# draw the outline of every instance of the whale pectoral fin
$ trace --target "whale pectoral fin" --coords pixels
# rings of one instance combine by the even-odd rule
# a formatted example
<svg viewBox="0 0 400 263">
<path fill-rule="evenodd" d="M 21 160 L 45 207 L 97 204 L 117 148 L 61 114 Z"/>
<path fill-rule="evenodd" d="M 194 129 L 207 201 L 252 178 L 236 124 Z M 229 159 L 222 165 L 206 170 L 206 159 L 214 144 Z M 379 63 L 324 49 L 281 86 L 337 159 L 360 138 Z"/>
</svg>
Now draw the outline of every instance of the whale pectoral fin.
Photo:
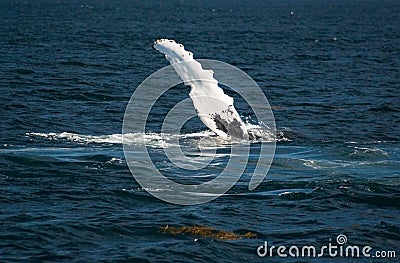
<svg viewBox="0 0 400 263">
<path fill-rule="evenodd" d="M 229 136 L 241 139 L 248 139 L 248 134 L 244 124 L 233 105 L 233 98 L 225 94 L 223 90 L 218 85 L 218 81 L 213 78 L 214 74 L 212 70 L 204 70 L 199 62 L 193 59 L 193 54 L 185 50 L 183 45 L 179 44 L 172 40 L 164 39 L 160 39 L 155 42 L 153 46 L 154 48 L 164 54 L 180 77 L 185 84 L 191 86 L 191 91 L 189 94 L 192 100 L 194 106 L 202 122 L 209 128 L 219 136 L 226 138 Z"/>
</svg>

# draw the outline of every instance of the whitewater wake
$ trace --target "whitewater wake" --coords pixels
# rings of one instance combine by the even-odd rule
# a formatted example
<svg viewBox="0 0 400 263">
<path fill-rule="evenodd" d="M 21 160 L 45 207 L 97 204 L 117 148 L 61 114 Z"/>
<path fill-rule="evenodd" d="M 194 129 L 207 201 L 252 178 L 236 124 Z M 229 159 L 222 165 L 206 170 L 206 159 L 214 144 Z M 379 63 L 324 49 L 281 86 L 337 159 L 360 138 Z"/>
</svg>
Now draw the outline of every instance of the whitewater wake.
<svg viewBox="0 0 400 263">
<path fill-rule="evenodd" d="M 217 136 L 211 131 L 201 131 L 201 132 L 177 134 L 159 133 L 128 133 L 123 136 L 120 134 L 98 135 L 87 135 L 68 132 L 54 133 L 53 132 L 47 133 L 38 133 L 34 132 L 26 133 L 26 136 L 32 138 L 40 138 L 52 141 L 67 141 L 82 144 L 120 144 L 124 143 L 129 144 L 145 144 L 150 147 L 165 148 L 176 146 L 179 141 L 184 141 L 187 143 L 193 142 L 194 143 L 202 139 L 207 138 L 213 140 L 213 145 L 220 146 L 226 146 L 232 143 L 240 143 L 240 140 L 235 141 Z M 282 136 L 276 139 L 271 131 L 262 126 L 251 124 L 246 124 L 246 129 L 253 139 L 249 142 L 254 143 L 284 141 L 288 141 L 289 139 Z"/>
</svg>

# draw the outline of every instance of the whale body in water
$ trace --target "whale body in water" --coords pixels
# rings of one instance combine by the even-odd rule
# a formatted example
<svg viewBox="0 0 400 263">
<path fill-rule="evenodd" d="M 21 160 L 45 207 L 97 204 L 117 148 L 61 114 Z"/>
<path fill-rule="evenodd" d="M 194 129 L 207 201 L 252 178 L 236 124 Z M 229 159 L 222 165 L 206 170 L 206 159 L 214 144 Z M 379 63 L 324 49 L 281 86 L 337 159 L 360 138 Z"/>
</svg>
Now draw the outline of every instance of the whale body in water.
<svg viewBox="0 0 400 263">
<path fill-rule="evenodd" d="M 159 39 L 153 43 L 153 48 L 163 53 L 182 80 L 184 84 L 191 87 L 189 95 L 200 119 L 206 126 L 216 134 L 224 138 L 228 138 L 228 136 L 239 139 L 248 139 L 249 135 L 246 126 L 240 117 L 233 104 L 233 98 L 224 93 L 223 89 L 218 86 L 218 81 L 213 76 L 213 71 L 203 69 L 200 63 L 194 59 L 192 53 L 184 49 L 183 45 L 175 42 L 174 40 L 164 39 Z"/>
</svg>

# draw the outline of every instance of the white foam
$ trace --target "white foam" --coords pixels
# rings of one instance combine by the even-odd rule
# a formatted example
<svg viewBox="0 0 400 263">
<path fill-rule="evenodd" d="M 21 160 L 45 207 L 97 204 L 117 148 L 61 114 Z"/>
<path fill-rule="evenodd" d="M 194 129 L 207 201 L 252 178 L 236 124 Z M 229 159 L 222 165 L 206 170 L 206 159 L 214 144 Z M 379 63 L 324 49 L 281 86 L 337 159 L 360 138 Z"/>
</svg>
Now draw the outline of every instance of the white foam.
<svg viewBox="0 0 400 263">
<path fill-rule="evenodd" d="M 38 133 L 34 132 L 26 133 L 26 136 L 34 138 L 41 138 L 53 141 L 68 141 L 80 144 L 120 144 L 124 143 L 131 144 L 140 144 L 145 143 L 148 147 L 163 148 L 176 147 L 179 143 L 179 139 L 184 139 L 190 142 L 191 140 L 197 145 L 198 141 L 203 138 L 213 138 L 212 143 L 207 144 L 207 140 L 203 140 L 201 146 L 203 149 L 229 146 L 233 143 L 239 143 L 242 141 L 234 141 L 221 137 L 216 137 L 214 133 L 210 131 L 202 131 L 200 132 L 177 134 L 155 133 L 132 133 L 124 134 L 124 141 L 122 141 L 122 134 L 96 135 L 86 135 L 68 132 L 54 133 Z M 260 125 L 250 124 L 244 124 L 250 135 L 254 136 L 253 142 L 272 142 L 276 139 L 271 132 L 265 127 Z M 279 140 L 286 140 L 284 137 Z"/>
<path fill-rule="evenodd" d="M 177 141 L 176 138 L 189 139 L 198 139 L 204 137 L 210 137 L 215 134 L 211 132 L 203 131 L 205 132 L 200 132 L 185 134 L 174 134 L 152 133 L 136 133 L 124 134 L 124 143 L 130 144 L 143 143 L 151 147 L 164 148 L 170 147 L 175 145 Z M 55 133 L 26 133 L 26 136 L 30 137 L 43 138 L 48 140 L 57 141 L 68 141 L 83 144 L 95 143 L 100 144 L 122 144 L 122 134 L 98 135 L 85 135 L 67 132 Z"/>
<path fill-rule="evenodd" d="M 55 141 L 60 140 L 65 140 L 80 143 L 102 143 L 117 144 L 122 143 L 122 135 L 120 134 L 102 135 L 97 136 L 89 135 L 84 135 L 73 133 L 67 132 L 64 132 L 60 133 L 26 133 L 27 136 L 32 137 L 40 137 Z"/>
<path fill-rule="evenodd" d="M 375 148 L 367 147 L 360 147 L 356 146 L 355 145 L 354 150 L 350 155 L 367 154 L 377 154 L 387 156 L 389 156 L 389 153 L 381 149 L 374 147 Z"/>
</svg>

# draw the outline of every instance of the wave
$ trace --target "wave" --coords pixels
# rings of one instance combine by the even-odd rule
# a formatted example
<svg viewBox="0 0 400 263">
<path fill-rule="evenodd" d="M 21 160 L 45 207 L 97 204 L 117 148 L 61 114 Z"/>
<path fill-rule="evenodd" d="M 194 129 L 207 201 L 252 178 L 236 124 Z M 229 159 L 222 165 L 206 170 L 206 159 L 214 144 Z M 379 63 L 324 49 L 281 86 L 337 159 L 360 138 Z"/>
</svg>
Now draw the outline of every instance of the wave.
<svg viewBox="0 0 400 263">
<path fill-rule="evenodd" d="M 82 143 L 98 143 L 102 144 L 106 143 L 111 144 L 118 144 L 122 143 L 122 135 L 120 134 L 102 135 L 97 136 L 93 135 L 84 135 L 73 133 L 68 132 L 54 133 L 38 133 L 32 132 L 30 133 L 26 133 L 26 136 L 36 138 L 42 138 L 54 141 L 64 140 L 73 142 Z"/>
<path fill-rule="evenodd" d="M 127 143 L 128 144 L 141 144 L 145 143 L 147 146 L 159 148 L 167 148 L 176 145 L 177 139 L 200 139 L 204 137 L 214 137 L 214 134 L 211 132 L 201 132 L 185 134 L 174 134 L 152 133 L 131 133 L 123 135 L 121 134 L 99 135 L 85 135 L 67 132 L 55 133 L 36 133 L 32 132 L 30 133 L 26 133 L 26 136 L 34 138 L 41 138 L 53 141 L 67 141 L 76 143 L 81 144 L 98 144 L 107 145 Z"/>
<path fill-rule="evenodd" d="M 224 138 L 215 135 L 215 133 L 211 131 L 200 131 L 200 132 L 177 134 L 159 133 L 131 133 L 123 134 L 95 135 L 87 135 L 68 132 L 54 133 L 53 132 L 47 133 L 42 133 L 32 132 L 26 133 L 26 137 L 37 138 L 41 138 L 53 141 L 68 141 L 83 144 L 120 144 L 125 143 L 129 144 L 146 143 L 147 146 L 154 147 L 167 148 L 170 146 L 175 146 L 179 140 L 186 140 L 186 142 L 191 140 L 198 141 L 203 138 L 208 138 L 213 139 L 213 145 L 224 146 L 234 143 L 240 143 L 240 140 L 231 140 L 231 138 Z M 276 138 L 273 132 L 266 127 L 252 124 L 246 124 L 246 128 L 251 138 L 250 143 L 285 141 L 289 141 L 291 140 L 282 134 Z"/>
</svg>

